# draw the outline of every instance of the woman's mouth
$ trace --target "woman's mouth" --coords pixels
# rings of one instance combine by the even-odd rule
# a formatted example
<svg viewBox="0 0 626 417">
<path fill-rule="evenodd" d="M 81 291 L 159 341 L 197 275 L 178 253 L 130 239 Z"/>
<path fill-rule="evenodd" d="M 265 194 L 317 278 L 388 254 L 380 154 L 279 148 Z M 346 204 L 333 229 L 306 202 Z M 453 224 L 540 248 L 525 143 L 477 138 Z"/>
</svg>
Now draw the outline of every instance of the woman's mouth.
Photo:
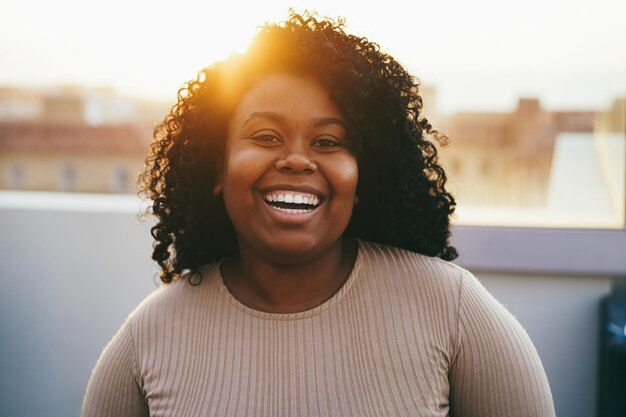
<svg viewBox="0 0 626 417">
<path fill-rule="evenodd" d="M 265 194 L 264 197 L 265 202 L 273 209 L 287 213 L 306 213 L 311 212 L 317 208 L 320 204 L 320 198 L 314 194 L 291 191 L 286 191 L 280 190 L 278 191 L 273 191 Z"/>
</svg>

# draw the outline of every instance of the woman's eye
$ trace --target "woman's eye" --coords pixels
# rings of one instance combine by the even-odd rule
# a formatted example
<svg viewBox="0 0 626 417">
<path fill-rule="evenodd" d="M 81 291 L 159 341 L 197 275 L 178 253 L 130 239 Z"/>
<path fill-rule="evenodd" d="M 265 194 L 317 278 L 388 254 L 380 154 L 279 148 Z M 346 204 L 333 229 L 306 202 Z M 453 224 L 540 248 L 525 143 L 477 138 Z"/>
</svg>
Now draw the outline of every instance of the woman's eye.
<svg viewBox="0 0 626 417">
<path fill-rule="evenodd" d="M 260 134 L 252 137 L 252 139 L 261 143 L 267 144 L 271 144 L 280 143 L 280 139 L 277 135 L 271 134 Z"/>
<path fill-rule="evenodd" d="M 315 146 L 323 148 L 331 148 L 341 146 L 343 145 L 343 142 L 336 138 L 324 137 L 315 140 L 314 143 Z"/>
</svg>

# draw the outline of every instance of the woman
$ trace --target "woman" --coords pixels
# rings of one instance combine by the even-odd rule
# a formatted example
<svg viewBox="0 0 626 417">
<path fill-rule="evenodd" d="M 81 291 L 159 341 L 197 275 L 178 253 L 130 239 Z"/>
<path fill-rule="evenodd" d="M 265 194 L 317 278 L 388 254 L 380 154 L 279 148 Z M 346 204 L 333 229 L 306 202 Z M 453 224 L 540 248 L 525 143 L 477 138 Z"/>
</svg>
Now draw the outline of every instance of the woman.
<svg viewBox="0 0 626 417">
<path fill-rule="evenodd" d="M 158 221 L 152 230 L 155 242 L 153 257 L 161 267 L 164 285 L 136 308 L 103 353 L 92 375 L 83 406 L 83 416 L 498 416 L 554 416 L 548 383 L 536 352 L 521 326 L 468 272 L 448 262 L 457 256 L 449 242 L 449 218 L 456 204 L 445 188 L 446 178 L 428 134 L 445 141 L 421 115 L 422 103 L 415 80 L 391 57 L 380 52 L 376 44 L 343 32 L 342 24 L 293 13 L 285 24 L 264 26 L 244 55 L 232 57 L 201 72 L 179 95 L 178 103 L 157 131 L 142 181 Z"/>
</svg>

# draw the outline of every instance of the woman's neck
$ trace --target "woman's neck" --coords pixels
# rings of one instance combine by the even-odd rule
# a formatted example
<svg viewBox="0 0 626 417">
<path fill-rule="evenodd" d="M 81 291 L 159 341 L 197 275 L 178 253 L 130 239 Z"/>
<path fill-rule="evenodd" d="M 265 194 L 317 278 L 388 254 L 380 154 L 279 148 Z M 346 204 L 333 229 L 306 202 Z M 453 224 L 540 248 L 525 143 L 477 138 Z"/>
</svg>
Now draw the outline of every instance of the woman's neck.
<svg viewBox="0 0 626 417">
<path fill-rule="evenodd" d="M 344 284 L 352 270 L 357 252 L 357 243 L 351 239 L 341 239 L 319 256 L 306 262 L 294 264 L 283 264 L 271 261 L 244 247 L 240 250 L 240 257 L 227 260 L 222 264 L 222 275 L 225 284 L 234 297 L 245 305 L 256 310 L 274 313 L 291 313 L 308 310 L 321 304 L 333 296 Z"/>
</svg>

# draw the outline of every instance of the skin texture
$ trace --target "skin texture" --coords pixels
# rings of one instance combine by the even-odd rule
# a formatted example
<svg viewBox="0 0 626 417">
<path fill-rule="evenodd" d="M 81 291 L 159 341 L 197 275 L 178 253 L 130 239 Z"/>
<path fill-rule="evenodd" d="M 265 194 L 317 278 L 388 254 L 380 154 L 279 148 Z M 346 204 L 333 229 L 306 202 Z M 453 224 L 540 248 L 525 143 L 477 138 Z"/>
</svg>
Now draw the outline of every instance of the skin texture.
<svg viewBox="0 0 626 417">
<path fill-rule="evenodd" d="M 226 284 L 234 295 L 250 307 L 272 312 L 295 312 L 314 307 L 333 295 L 348 277 L 354 258 L 353 244 L 343 242 L 342 236 L 351 218 L 358 179 L 357 161 L 352 151 L 342 115 L 327 89 L 314 79 L 284 74 L 273 74 L 261 80 L 243 97 L 230 122 L 224 160 L 213 193 L 223 195 L 227 212 L 235 228 L 240 251 L 240 257 L 231 259 L 222 266 Z M 320 205 L 306 213 L 290 213 L 273 208 L 266 200 L 266 195 L 282 191 L 303 192 L 319 197 Z"/>
</svg>

